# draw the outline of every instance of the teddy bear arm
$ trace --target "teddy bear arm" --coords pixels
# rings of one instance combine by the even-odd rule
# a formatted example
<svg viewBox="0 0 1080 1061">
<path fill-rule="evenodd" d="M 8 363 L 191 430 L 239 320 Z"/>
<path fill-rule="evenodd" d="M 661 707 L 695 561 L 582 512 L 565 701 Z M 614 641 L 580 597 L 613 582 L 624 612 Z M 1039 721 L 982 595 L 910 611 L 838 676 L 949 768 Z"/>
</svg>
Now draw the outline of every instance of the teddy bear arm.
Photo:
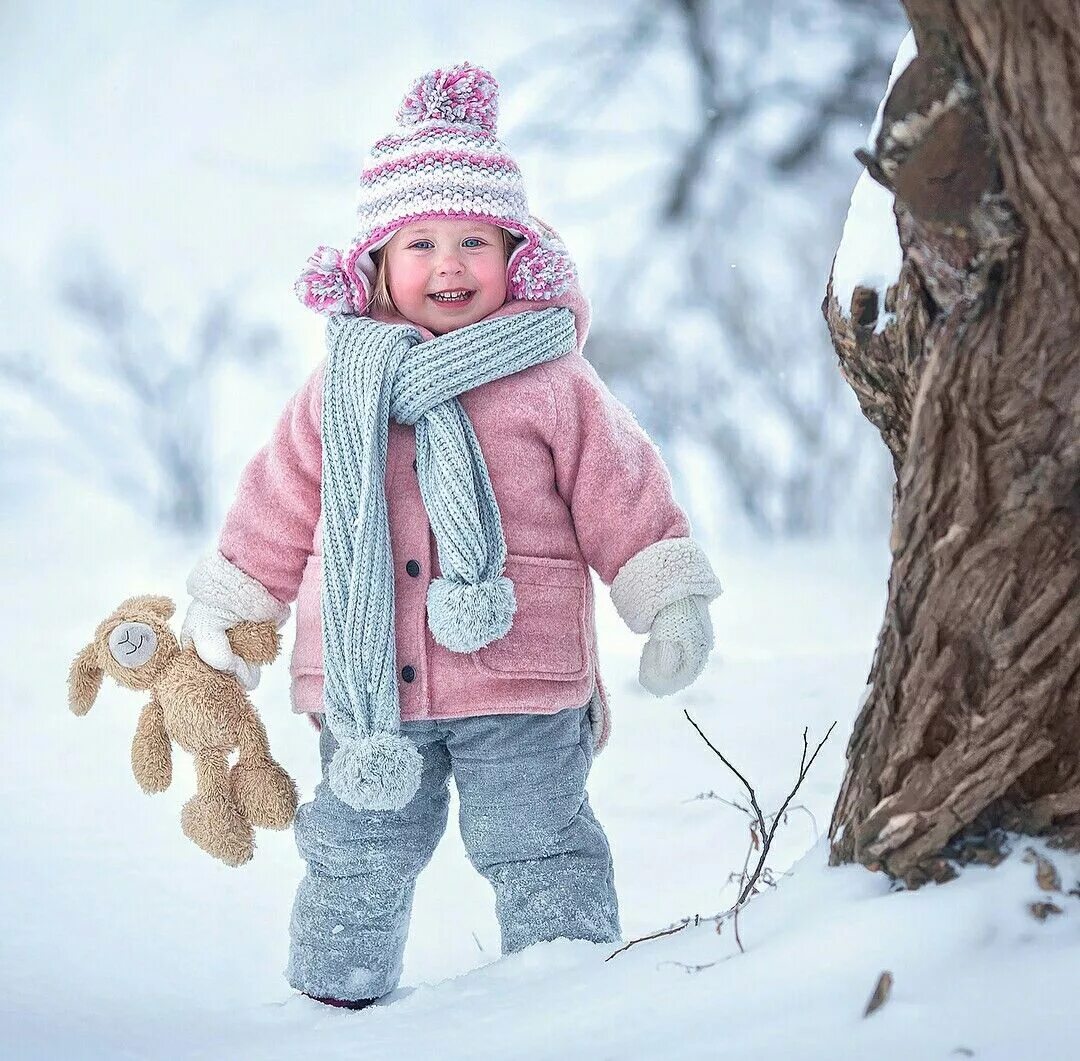
<svg viewBox="0 0 1080 1061">
<path fill-rule="evenodd" d="M 132 768 L 136 781 L 145 792 L 154 793 L 166 790 L 170 785 L 172 773 L 172 745 L 166 729 L 163 708 L 154 694 L 151 700 L 143 709 L 140 715 L 132 745 L 131 756 Z"/>
</svg>

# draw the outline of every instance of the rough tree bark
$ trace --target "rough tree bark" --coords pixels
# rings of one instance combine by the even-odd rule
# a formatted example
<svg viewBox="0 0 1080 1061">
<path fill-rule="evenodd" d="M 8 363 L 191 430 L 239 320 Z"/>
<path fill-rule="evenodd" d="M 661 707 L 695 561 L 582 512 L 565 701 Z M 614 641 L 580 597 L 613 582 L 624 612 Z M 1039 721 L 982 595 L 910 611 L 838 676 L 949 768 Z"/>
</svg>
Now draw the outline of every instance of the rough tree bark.
<svg viewBox="0 0 1080 1061">
<path fill-rule="evenodd" d="M 881 307 L 875 291 L 857 287 L 850 307 L 839 305 L 830 284 L 823 307 L 844 376 L 893 455 L 896 470 L 888 602 L 869 681 L 871 685 L 848 747 L 848 768 L 831 824 L 832 863 L 859 862 L 914 885 L 950 877 L 958 860 L 1000 857 L 1005 830 L 1045 834 L 1068 846 L 1080 845 L 1080 1 L 1066 0 L 904 0 L 919 52 L 890 93 L 873 155 L 863 158 L 874 178 L 893 191 L 904 267 Z M 884 310 L 894 315 L 884 328 L 874 326 Z"/>
</svg>

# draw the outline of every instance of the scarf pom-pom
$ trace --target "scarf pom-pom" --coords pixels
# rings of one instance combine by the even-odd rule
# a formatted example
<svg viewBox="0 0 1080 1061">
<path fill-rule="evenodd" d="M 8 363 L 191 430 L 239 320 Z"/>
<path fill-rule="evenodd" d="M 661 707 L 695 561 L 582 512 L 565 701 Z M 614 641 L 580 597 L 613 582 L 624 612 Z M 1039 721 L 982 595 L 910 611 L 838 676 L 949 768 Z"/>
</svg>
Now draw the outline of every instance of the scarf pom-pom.
<svg viewBox="0 0 1080 1061">
<path fill-rule="evenodd" d="M 473 652 L 503 637 L 510 630 L 516 609 L 516 600 L 512 581 L 504 576 L 472 584 L 441 577 L 432 581 L 429 586 L 427 603 L 429 628 L 436 642 L 451 651 L 458 653 Z"/>
<path fill-rule="evenodd" d="M 293 286 L 297 296 L 305 306 L 319 313 L 328 315 L 343 314 L 361 315 L 365 312 L 367 299 L 364 290 L 356 285 L 346 270 L 341 252 L 330 246 L 319 246 L 308 259 L 307 266 Z"/>
<path fill-rule="evenodd" d="M 359 739 L 342 743 L 332 758 L 328 773 L 330 786 L 335 795 L 349 806 L 359 811 L 399 811 L 409 804 L 419 788 L 423 770 L 423 758 L 414 744 L 404 735 L 386 732 L 376 732 Z"/>
</svg>

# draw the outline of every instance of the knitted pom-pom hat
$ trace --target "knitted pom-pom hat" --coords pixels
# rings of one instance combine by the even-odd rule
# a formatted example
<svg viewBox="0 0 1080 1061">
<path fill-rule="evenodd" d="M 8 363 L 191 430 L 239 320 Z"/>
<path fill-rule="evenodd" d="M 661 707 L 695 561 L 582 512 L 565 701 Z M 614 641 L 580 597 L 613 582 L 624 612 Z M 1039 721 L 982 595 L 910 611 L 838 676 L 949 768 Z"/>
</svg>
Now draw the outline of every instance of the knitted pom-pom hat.
<svg viewBox="0 0 1080 1061">
<path fill-rule="evenodd" d="M 398 129 L 374 143 L 362 173 L 357 211 L 360 229 L 347 252 L 320 245 L 294 287 L 303 304 L 322 314 L 365 314 L 377 270 L 370 253 L 384 246 L 398 229 L 411 222 L 436 218 L 475 219 L 504 228 L 520 240 L 506 266 L 509 298 L 545 301 L 564 295 L 574 281 L 576 270 L 564 246 L 555 234 L 530 214 L 520 169 L 496 136 L 499 85 L 489 71 L 464 62 L 447 70 L 437 69 L 414 81 L 397 112 Z"/>
</svg>

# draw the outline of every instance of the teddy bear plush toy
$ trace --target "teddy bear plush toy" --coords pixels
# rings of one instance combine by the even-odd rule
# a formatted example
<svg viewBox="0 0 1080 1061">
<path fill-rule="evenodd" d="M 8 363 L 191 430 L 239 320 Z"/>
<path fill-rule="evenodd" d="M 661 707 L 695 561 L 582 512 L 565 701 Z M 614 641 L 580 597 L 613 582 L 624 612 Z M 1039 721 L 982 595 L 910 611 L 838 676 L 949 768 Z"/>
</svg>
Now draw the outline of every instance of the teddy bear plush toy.
<svg viewBox="0 0 1080 1061">
<path fill-rule="evenodd" d="M 131 753 L 132 772 L 146 793 L 164 792 L 172 780 L 172 742 L 194 757 L 198 791 L 182 808 L 182 831 L 203 850 L 233 867 L 249 861 L 254 851 L 254 826 L 282 830 L 292 823 L 298 802 L 294 781 L 271 756 L 265 729 L 236 677 L 205 665 L 190 645 L 183 646 L 167 625 L 176 608 L 167 597 L 140 596 L 127 599 L 97 627 L 93 640 L 73 661 L 69 676 L 69 705 L 76 715 L 86 715 L 99 693 L 104 673 L 126 688 L 149 691 L 150 699 L 139 717 Z M 235 654 L 252 664 L 268 664 L 276 658 L 281 643 L 274 622 L 241 622 L 227 632 Z M 230 768 L 229 757 L 236 750 L 238 759 Z"/>
</svg>

